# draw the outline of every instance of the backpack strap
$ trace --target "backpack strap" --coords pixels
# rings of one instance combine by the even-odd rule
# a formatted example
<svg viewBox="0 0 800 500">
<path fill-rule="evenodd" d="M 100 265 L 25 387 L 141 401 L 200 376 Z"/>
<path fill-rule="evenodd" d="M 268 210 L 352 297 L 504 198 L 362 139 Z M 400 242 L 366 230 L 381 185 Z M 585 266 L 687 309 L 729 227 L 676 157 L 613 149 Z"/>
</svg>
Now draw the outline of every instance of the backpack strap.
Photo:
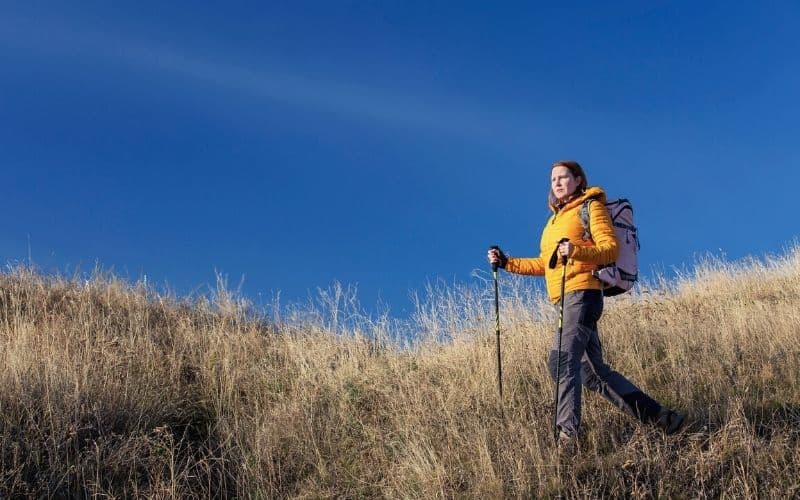
<svg viewBox="0 0 800 500">
<path fill-rule="evenodd" d="M 582 225 L 584 230 L 582 238 L 585 241 L 589 241 L 592 239 L 590 227 L 590 217 L 589 206 L 591 202 L 595 201 L 594 198 L 589 198 L 581 205 L 580 212 L 580 217 Z"/>
</svg>

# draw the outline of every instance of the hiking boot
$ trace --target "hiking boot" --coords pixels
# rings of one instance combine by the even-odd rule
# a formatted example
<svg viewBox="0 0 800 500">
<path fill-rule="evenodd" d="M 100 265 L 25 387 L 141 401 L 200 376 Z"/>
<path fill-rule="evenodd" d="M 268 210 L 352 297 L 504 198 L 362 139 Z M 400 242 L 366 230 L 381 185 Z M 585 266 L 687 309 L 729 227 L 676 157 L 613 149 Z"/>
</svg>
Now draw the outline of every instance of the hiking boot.
<svg viewBox="0 0 800 500">
<path fill-rule="evenodd" d="M 659 414 L 655 425 L 663 430 L 666 435 L 671 435 L 679 431 L 684 423 L 685 419 L 685 416 L 672 410 L 664 408 Z"/>
</svg>

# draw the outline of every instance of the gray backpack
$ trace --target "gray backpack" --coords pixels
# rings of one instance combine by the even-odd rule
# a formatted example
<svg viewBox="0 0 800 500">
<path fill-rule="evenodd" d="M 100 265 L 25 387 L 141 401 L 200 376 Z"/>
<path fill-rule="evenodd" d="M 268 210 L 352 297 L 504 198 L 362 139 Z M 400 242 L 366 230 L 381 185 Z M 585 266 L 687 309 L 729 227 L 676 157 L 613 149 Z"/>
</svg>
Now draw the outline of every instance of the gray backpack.
<svg viewBox="0 0 800 500">
<path fill-rule="evenodd" d="M 592 273 L 604 284 L 604 296 L 612 296 L 624 293 L 630 290 L 638 278 L 638 252 L 640 248 L 637 228 L 634 222 L 632 204 L 626 199 L 618 199 L 606 202 L 604 207 L 608 212 L 613 225 L 619 246 L 619 253 L 617 261 L 601 267 Z M 596 200 L 588 199 L 582 204 L 580 216 L 584 229 L 583 239 L 587 241 L 592 239 L 591 234 L 589 211 L 589 205 Z"/>
</svg>

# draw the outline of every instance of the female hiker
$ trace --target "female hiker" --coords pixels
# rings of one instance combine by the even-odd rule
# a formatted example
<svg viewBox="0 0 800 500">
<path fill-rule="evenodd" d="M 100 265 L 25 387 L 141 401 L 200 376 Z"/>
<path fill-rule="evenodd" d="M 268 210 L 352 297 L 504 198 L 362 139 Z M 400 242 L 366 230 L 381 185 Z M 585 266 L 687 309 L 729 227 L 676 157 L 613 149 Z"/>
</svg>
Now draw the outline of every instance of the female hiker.
<svg viewBox="0 0 800 500">
<path fill-rule="evenodd" d="M 556 363 L 560 362 L 558 388 L 559 402 L 555 418 L 560 440 L 564 445 L 574 443 L 578 435 L 581 419 L 581 384 L 600 394 L 619 408 L 643 422 L 656 425 L 669 434 L 678 431 L 683 424 L 684 416 L 661 405 L 604 362 L 597 327 L 603 308 L 603 284 L 592 274 L 599 266 L 614 262 L 618 254 L 618 244 L 612 224 L 605 206 L 606 196 L 600 187 L 587 187 L 587 178 L 581 166 L 576 161 L 560 161 L 551 166 L 551 186 L 549 204 L 553 213 L 545 225 L 541 238 L 539 256 L 531 258 L 508 257 L 498 248 L 494 247 L 488 251 L 488 261 L 512 273 L 545 277 L 549 298 L 557 305 L 561 298 L 562 276 L 565 276 L 564 294 L 563 326 L 560 355 L 555 341 L 549 357 L 548 367 L 552 377 L 556 379 Z M 590 198 L 598 201 L 588 204 L 591 239 L 584 241 L 584 229 L 580 214 L 582 205 Z M 552 270 L 548 264 L 554 252 L 559 256 Z M 562 275 L 564 258 L 566 258 L 566 273 Z"/>
</svg>

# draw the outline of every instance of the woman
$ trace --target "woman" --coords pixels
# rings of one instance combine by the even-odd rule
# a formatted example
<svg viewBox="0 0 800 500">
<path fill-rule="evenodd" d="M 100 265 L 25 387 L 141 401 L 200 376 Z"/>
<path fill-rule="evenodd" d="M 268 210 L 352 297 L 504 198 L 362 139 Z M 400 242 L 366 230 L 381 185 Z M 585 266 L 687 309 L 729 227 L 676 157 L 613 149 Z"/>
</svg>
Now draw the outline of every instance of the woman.
<svg viewBox="0 0 800 500">
<path fill-rule="evenodd" d="M 606 199 L 604 191 L 597 187 L 587 187 L 587 178 L 582 168 L 576 161 L 558 161 L 551 168 L 551 186 L 549 201 L 553 213 L 545 225 L 540 242 L 540 256 L 533 258 L 508 258 L 497 247 L 488 251 L 489 262 L 513 273 L 545 277 L 549 298 L 557 305 L 561 299 L 562 259 L 567 258 L 564 291 L 563 329 L 560 356 L 555 341 L 549 357 L 548 366 L 551 376 L 556 379 L 556 361 L 560 362 L 559 403 L 556 412 L 556 420 L 561 443 L 575 443 L 580 428 L 581 410 L 581 384 L 598 393 L 627 413 L 646 423 L 654 424 L 670 434 L 678 431 L 684 422 L 684 416 L 662 406 L 620 374 L 610 368 L 603 360 L 597 325 L 603 309 L 603 285 L 592 273 L 599 266 L 615 262 L 618 252 L 618 243 L 605 204 Z M 597 201 L 588 205 L 592 240 L 584 241 L 584 229 L 580 216 L 581 207 L 589 198 Z M 554 269 L 546 265 L 555 251 L 559 255 Z"/>
</svg>

